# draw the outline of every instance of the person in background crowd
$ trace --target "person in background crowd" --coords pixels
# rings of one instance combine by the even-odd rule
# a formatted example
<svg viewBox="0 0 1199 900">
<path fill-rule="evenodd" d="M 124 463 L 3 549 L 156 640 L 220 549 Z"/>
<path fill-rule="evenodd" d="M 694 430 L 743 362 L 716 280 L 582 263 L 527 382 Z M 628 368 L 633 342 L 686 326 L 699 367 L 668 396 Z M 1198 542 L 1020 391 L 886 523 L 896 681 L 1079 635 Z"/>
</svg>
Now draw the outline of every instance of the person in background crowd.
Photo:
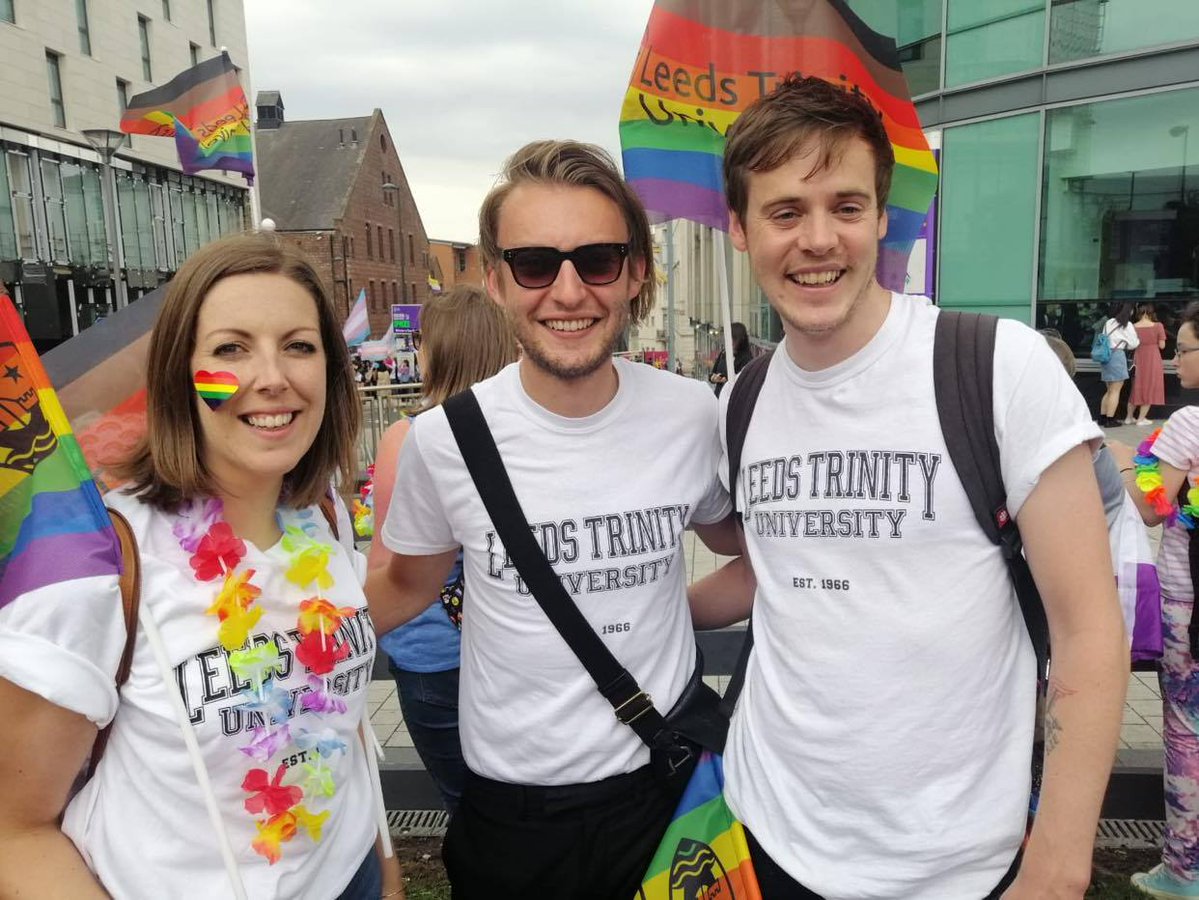
<svg viewBox="0 0 1199 900">
<path fill-rule="evenodd" d="M 753 357 L 746 326 L 738 321 L 731 324 L 731 332 L 734 351 L 734 373 L 740 372 L 749 362 Z M 724 349 L 722 349 L 716 359 L 709 380 L 714 386 L 714 393 L 719 397 L 728 378 L 728 368 Z"/>
<path fill-rule="evenodd" d="M 1128 412 L 1123 424 L 1145 426 L 1153 423 L 1148 419 L 1151 406 L 1165 404 L 1164 372 L 1162 356 L 1167 337 L 1164 327 L 1157 319 L 1153 303 L 1143 303 L 1138 306 L 1138 318 L 1134 326 L 1139 342 L 1134 352 L 1133 382 L 1128 402 Z"/>
<path fill-rule="evenodd" d="M 1112 315 L 1102 324 L 1102 332 L 1107 335 L 1111 348 L 1111 356 L 1100 368 L 1101 379 L 1105 385 L 1105 393 L 1101 401 L 1098 422 L 1101 426 L 1108 427 L 1119 425 L 1121 421 L 1115 417 L 1120 401 L 1120 394 L 1129 374 L 1127 351 L 1139 347 L 1137 331 L 1130 321 L 1133 311 L 1132 303 L 1118 303 L 1112 305 Z"/>
<path fill-rule="evenodd" d="M 456 812 L 466 773 L 458 727 L 458 705 L 461 620 L 465 587 L 460 556 L 443 586 L 424 611 L 409 622 L 380 636 L 379 643 L 390 659 L 390 670 L 396 683 L 402 714 L 413 743 L 451 814 Z M 428 299 L 421 310 L 424 338 L 420 352 L 421 366 L 428 374 L 423 384 L 419 415 L 452 396 L 493 375 L 517 358 L 515 340 L 502 311 L 481 288 L 462 285 Z M 412 421 L 406 417 L 387 428 L 377 450 L 374 478 L 375 520 L 380 531 L 389 511 L 398 516 L 410 515 L 401 496 L 393 507 L 396 467 Z M 376 535 L 367 558 L 370 569 L 385 567 L 392 554 Z M 401 360 L 401 380 L 409 362 Z"/>
<path fill-rule="evenodd" d="M 1163 529 L 1156 563 L 1162 591 L 1163 653 L 1159 674 L 1164 717 L 1166 826 L 1161 863 L 1146 873 L 1132 875 L 1132 884 L 1147 895 L 1160 898 L 1199 898 L 1199 668 L 1188 632 L 1195 595 L 1195 569 L 1188 555 L 1195 521 L 1199 519 L 1199 505 L 1188 497 L 1183 509 L 1190 524 L 1181 517 Z M 1146 525 L 1156 525 L 1179 513 L 1179 492 L 1199 484 L 1199 406 L 1186 405 L 1171 415 L 1146 453 L 1121 444 L 1112 443 L 1127 491 L 1138 506 Z M 1184 312 L 1177 336 L 1177 371 L 1183 389 L 1199 388 L 1199 303 L 1190 303 Z M 1146 495 L 1141 484 L 1156 485 L 1153 495 Z"/>
</svg>

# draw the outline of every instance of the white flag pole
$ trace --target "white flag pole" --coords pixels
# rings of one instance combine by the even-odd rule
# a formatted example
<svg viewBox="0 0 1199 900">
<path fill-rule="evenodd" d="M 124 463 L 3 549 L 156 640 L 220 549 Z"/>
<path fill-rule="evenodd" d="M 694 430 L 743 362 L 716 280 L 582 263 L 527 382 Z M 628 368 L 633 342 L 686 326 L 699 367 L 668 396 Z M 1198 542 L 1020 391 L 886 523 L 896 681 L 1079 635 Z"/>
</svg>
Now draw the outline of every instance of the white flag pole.
<svg viewBox="0 0 1199 900">
<path fill-rule="evenodd" d="M 723 325 L 723 340 L 726 363 L 726 377 L 730 382 L 735 374 L 734 353 L 731 332 L 732 315 L 730 289 L 727 270 L 726 254 L 727 250 L 727 235 L 721 230 L 713 228 L 709 230 L 713 240 L 713 251 L 715 258 L 716 277 Z"/>
</svg>

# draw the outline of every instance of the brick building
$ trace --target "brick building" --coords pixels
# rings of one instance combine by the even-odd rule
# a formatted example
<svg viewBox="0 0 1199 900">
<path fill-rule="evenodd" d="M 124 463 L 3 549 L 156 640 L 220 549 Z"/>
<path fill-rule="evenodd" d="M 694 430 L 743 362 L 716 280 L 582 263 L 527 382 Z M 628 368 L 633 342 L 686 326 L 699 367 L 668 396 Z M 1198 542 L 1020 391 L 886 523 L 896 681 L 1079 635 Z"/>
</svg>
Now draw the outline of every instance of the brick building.
<svg viewBox="0 0 1199 900">
<path fill-rule="evenodd" d="M 424 227 L 382 112 L 377 108 L 367 117 L 286 122 L 281 94 L 265 90 L 256 96 L 259 178 L 263 215 L 275 221 L 276 231 L 305 250 L 323 275 L 343 318 L 362 289 L 366 293 L 372 339 L 382 336 L 390 326 L 390 305 L 397 303 L 423 303 L 431 293 L 430 277 L 436 279 L 436 269 Z"/>
<path fill-rule="evenodd" d="M 468 284 L 480 286 L 484 284 L 482 264 L 478 246 L 470 243 L 432 239 L 429 243 L 432 254 L 439 263 L 443 275 L 441 286 L 446 290 L 458 284 Z"/>
</svg>

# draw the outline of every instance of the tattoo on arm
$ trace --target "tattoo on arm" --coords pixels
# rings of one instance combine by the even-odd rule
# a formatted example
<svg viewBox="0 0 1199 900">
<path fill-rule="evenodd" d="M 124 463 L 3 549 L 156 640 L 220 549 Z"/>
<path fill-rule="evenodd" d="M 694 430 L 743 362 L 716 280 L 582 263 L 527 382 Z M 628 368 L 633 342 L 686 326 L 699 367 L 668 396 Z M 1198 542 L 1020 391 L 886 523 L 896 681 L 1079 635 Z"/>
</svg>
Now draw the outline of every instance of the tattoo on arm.
<svg viewBox="0 0 1199 900">
<path fill-rule="evenodd" d="M 1044 723 L 1045 753 L 1047 757 L 1058 745 L 1062 731 L 1062 727 L 1057 717 L 1056 709 L 1057 701 L 1062 698 L 1071 696 L 1077 692 L 1068 687 L 1058 678 L 1051 676 L 1048 684 Z"/>
</svg>

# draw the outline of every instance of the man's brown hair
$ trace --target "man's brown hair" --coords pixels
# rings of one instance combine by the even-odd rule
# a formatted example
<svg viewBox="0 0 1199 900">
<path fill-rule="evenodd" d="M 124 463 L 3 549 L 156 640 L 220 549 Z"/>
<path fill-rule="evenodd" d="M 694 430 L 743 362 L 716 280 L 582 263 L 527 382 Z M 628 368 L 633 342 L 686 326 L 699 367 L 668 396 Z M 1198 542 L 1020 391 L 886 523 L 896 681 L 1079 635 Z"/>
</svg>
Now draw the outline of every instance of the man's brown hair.
<svg viewBox="0 0 1199 900">
<path fill-rule="evenodd" d="M 827 168 L 834 163 L 851 139 L 860 138 L 870 147 L 875 163 L 875 189 L 879 215 L 885 209 L 895 163 L 893 149 L 880 115 L 865 98 L 816 77 L 802 77 L 793 72 L 774 90 L 749 106 L 728 131 L 723 164 L 726 197 L 729 208 L 743 221 L 747 213 L 750 172 L 770 172 L 785 163 L 814 141 L 817 154 L 809 177 Z"/>
<path fill-rule="evenodd" d="M 202 459 L 203 440 L 191 365 L 200 308 L 212 288 L 223 279 L 240 274 L 278 274 L 293 280 L 315 300 L 326 365 L 326 401 L 323 419 L 312 446 L 285 479 L 283 502 L 299 507 L 315 504 L 328 492 L 331 478 L 340 472 L 343 484 L 352 484 L 361 411 L 349 363 L 348 352 L 331 301 L 316 271 L 299 250 L 266 233 L 227 237 L 206 245 L 186 260 L 170 283 L 151 336 L 147 356 L 147 435 L 124 463 L 114 468 L 117 476 L 130 482 L 130 488 L 146 502 L 167 510 L 195 497 L 214 494 L 218 488 Z"/>
<path fill-rule="evenodd" d="M 493 271 L 503 263 L 497 235 L 502 204 L 512 190 L 522 184 L 560 185 L 593 188 L 614 202 L 620 210 L 628 230 L 629 253 L 626 265 L 642 263 L 644 273 L 640 292 L 630 303 L 630 320 L 633 325 L 641 322 L 652 307 L 656 288 L 652 236 L 644 207 L 633 189 L 625 182 L 610 155 L 599 146 L 568 140 L 546 140 L 529 143 L 506 160 L 499 182 L 483 201 L 479 214 L 480 250 L 486 270 Z"/>
<path fill-rule="evenodd" d="M 424 303 L 421 315 L 423 370 L 423 406 L 431 407 L 493 375 L 518 358 L 516 341 L 504 311 L 478 286 L 460 285 L 443 294 L 435 295 Z"/>
</svg>

